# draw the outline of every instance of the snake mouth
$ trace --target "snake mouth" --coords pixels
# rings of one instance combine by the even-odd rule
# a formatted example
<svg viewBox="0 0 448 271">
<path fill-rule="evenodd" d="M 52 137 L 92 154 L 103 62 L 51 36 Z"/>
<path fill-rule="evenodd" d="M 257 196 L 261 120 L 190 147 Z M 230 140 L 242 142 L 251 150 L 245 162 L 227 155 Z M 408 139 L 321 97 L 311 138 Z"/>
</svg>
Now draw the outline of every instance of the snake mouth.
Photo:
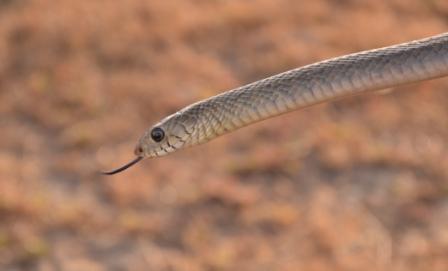
<svg viewBox="0 0 448 271">
<path fill-rule="evenodd" d="M 113 175 L 123 171 L 134 165 L 142 160 L 143 158 L 142 156 L 138 156 L 133 160 L 126 164 L 116 169 L 110 171 L 102 172 L 100 172 L 104 175 Z"/>
</svg>

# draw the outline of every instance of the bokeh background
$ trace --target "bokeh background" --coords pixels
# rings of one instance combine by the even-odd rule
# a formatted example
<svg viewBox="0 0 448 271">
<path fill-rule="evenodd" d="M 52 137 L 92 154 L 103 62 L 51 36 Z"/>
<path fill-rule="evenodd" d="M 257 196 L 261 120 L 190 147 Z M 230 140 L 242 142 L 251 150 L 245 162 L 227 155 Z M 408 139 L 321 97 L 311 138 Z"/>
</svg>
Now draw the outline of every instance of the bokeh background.
<svg viewBox="0 0 448 271">
<path fill-rule="evenodd" d="M 195 101 L 285 70 L 335 56 L 425 37 L 446 31 L 448 24 L 448 2 L 444 0 L 321 0 L 305 1 L 283 0 L 107 1 L 1 0 L 0 8 L 0 269 L 5 271 L 28 270 L 46 271 L 59 270 L 188 270 L 285 270 L 448 270 L 448 79 L 435 80 L 321 105 L 256 124 L 203 145 L 155 160 L 148 160 L 119 175 L 109 177 L 99 176 L 98 171 L 114 168 L 132 159 L 134 144 L 145 129 L 158 120 Z"/>
</svg>

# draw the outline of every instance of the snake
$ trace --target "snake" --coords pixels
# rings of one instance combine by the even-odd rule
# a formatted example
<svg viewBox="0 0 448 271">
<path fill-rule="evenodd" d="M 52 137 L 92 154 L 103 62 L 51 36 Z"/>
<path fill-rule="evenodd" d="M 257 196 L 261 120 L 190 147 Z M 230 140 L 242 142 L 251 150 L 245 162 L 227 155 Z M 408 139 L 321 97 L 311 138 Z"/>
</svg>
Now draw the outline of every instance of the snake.
<svg viewBox="0 0 448 271">
<path fill-rule="evenodd" d="M 175 113 L 168 116 L 146 130 L 139 140 L 134 151 L 136 158 L 130 162 L 116 169 L 102 173 L 108 175 L 116 174 L 130 167 L 145 158 L 160 157 L 184 148 L 193 146 L 207 142 L 219 136 L 259 121 L 313 105 L 355 95 L 441 77 L 448 75 L 448 32 L 434 36 L 391 46 L 345 55 L 290 70 L 222 93 L 187 106 Z"/>
</svg>

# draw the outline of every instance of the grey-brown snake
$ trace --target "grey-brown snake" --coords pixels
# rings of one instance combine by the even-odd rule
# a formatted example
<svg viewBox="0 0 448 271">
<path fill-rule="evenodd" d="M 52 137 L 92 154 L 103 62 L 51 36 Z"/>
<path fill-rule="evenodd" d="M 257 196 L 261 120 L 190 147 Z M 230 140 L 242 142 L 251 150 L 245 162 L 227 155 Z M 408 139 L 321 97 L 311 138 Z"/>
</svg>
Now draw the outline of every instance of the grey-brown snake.
<svg viewBox="0 0 448 271">
<path fill-rule="evenodd" d="M 392 87 L 414 82 L 436 78 L 448 75 L 448 32 L 437 36 L 383 48 L 338 57 L 284 72 L 223 93 L 198 102 L 188 106 L 162 120 L 148 129 L 140 139 L 135 149 L 136 159 L 117 169 L 103 174 L 114 174 L 122 171 L 145 158 L 162 156 L 180 149 L 206 142 L 219 136 L 255 122 L 315 104 L 365 92 Z"/>
</svg>

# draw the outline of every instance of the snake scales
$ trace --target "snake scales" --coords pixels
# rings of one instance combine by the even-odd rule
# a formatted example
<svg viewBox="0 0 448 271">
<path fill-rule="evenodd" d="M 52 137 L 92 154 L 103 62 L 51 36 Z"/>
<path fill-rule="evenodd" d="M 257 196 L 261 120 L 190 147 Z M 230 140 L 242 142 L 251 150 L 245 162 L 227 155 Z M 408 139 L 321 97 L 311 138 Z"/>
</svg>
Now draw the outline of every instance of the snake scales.
<svg viewBox="0 0 448 271">
<path fill-rule="evenodd" d="M 258 121 L 315 104 L 361 93 L 444 76 L 448 75 L 448 32 L 437 36 L 383 48 L 338 57 L 284 72 L 226 92 L 192 104 L 165 118 L 147 130 L 140 139 L 135 149 L 136 159 L 117 169 L 103 174 L 114 174 L 126 169 L 144 158 L 162 156 L 182 148 L 203 143 L 221 135 Z"/>
</svg>

